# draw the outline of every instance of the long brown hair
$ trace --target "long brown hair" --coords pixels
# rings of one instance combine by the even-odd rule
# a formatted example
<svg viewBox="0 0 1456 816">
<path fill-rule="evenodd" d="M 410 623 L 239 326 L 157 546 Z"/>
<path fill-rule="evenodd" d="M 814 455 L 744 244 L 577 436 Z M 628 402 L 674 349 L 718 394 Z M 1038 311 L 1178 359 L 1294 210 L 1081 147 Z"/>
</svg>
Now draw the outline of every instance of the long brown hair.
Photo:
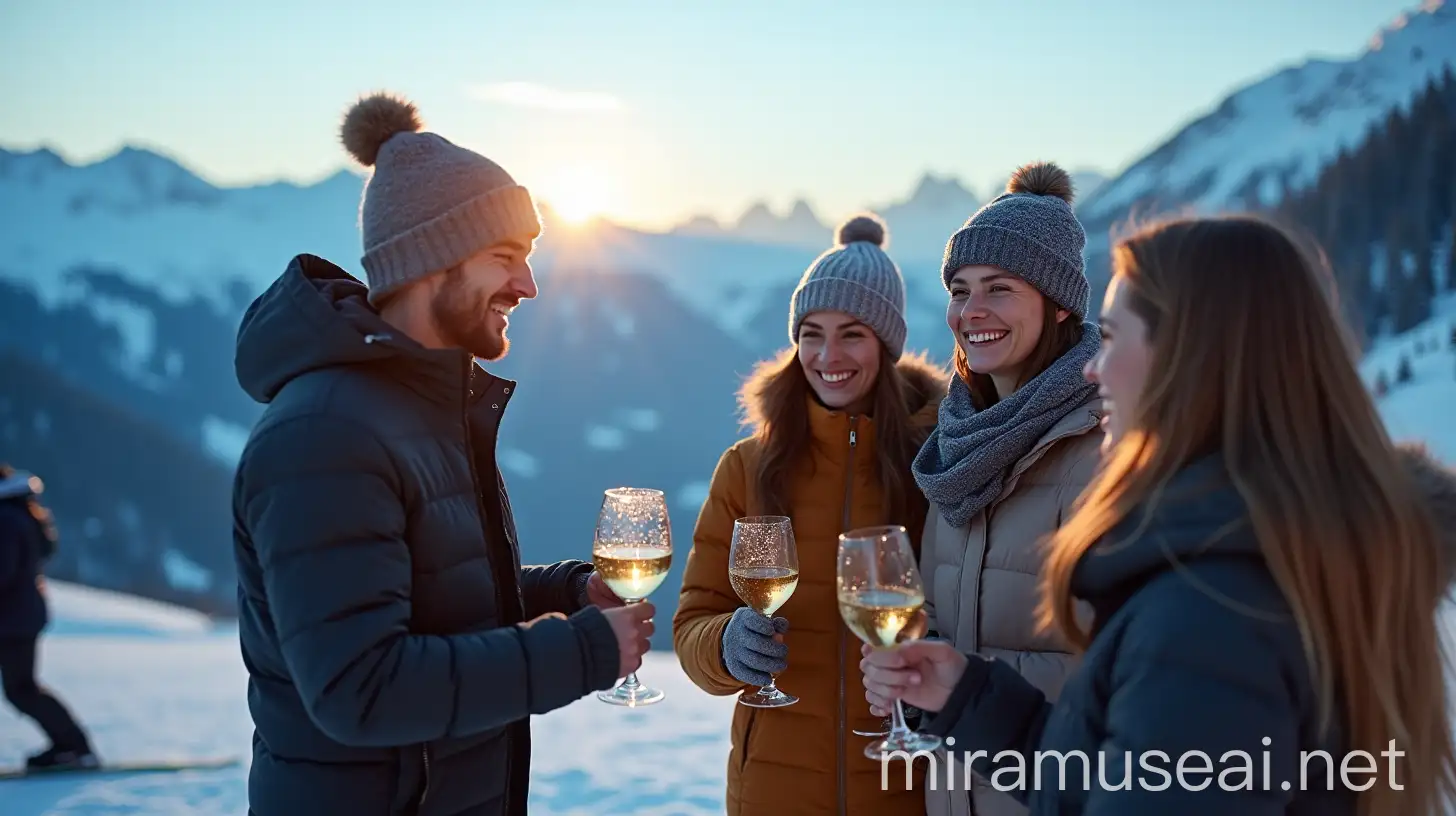
<svg viewBox="0 0 1456 816">
<path fill-rule="evenodd" d="M 1043 326 L 1036 345 L 1029 355 L 1016 383 L 1017 389 L 1045 370 L 1082 340 L 1083 323 L 1072 314 L 1059 323 L 1056 319 L 1056 313 L 1059 308 L 1055 302 L 1042 296 Z M 956 342 L 952 354 L 954 370 L 968 386 L 973 406 L 979 412 L 997 403 L 1001 398 L 990 375 L 985 373 L 972 371 L 963 348 Z"/>
<path fill-rule="evenodd" d="M 813 394 L 794 347 L 790 346 L 757 366 L 740 391 L 739 400 L 744 412 L 744 424 L 752 426 L 760 445 L 757 473 L 753 474 L 758 507 L 754 512 L 768 514 L 787 514 L 785 488 L 789 472 L 807 452 L 813 439 L 806 401 Z M 876 429 L 875 472 L 883 490 L 888 523 L 909 524 L 914 502 L 909 474 L 912 461 L 930 429 L 917 427 L 911 423 L 912 406 L 916 400 L 926 401 L 900 369 L 917 367 L 934 368 L 923 356 L 906 351 L 898 365 L 881 346 L 879 371 L 874 388 L 871 413 Z"/>
<path fill-rule="evenodd" d="M 1075 514 L 1050 538 L 1040 619 L 1083 649 L 1090 639 L 1075 615 L 1070 582 L 1079 558 L 1138 506 L 1152 505 L 1174 472 L 1201 454 L 1220 453 L 1245 506 L 1266 562 L 1292 609 L 1318 691 L 1324 728 L 1338 715 L 1352 748 L 1378 755 L 1394 739 L 1407 758 L 1403 792 L 1377 785 L 1359 795 L 1360 814 L 1434 814 L 1441 796 L 1456 793 L 1456 758 L 1448 728 L 1443 654 L 1436 614 L 1450 572 L 1428 508 L 1421 502 L 1354 364 L 1353 345 L 1338 319 L 1326 268 L 1298 238 L 1257 217 L 1181 218 L 1146 228 L 1114 246 L 1112 272 L 1146 326 L 1151 354 L 1147 383 L 1126 432 L 1080 499 Z"/>
</svg>

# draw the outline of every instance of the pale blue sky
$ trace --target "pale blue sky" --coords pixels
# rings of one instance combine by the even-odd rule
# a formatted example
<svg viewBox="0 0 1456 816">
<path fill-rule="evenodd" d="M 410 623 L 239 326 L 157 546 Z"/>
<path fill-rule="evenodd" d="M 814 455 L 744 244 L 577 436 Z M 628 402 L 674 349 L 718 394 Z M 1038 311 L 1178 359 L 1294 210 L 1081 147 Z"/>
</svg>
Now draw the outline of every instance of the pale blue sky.
<svg viewBox="0 0 1456 816">
<path fill-rule="evenodd" d="M 591 205 L 571 167 L 605 188 L 599 203 L 615 219 L 653 228 L 702 212 L 729 218 L 759 198 L 780 209 L 802 195 L 827 219 L 903 196 L 925 170 L 956 175 L 983 195 L 1018 163 L 1044 157 L 1074 168 L 1118 169 L 1235 88 L 1306 57 L 1351 57 L 1413 0 L 1200 0 L 1173 3 L 1144 0 L 871 3 L 794 0 L 714 2 L 567 2 L 560 0 L 374 2 L 157 0 L 0 0 L 0 147 L 50 146 L 71 160 L 93 160 L 128 142 L 163 150 L 215 184 L 318 179 L 348 164 L 337 142 L 337 119 L 356 94 L 376 88 L 396 89 L 417 101 L 427 126 L 496 160 L 545 198 L 574 196 Z"/>
</svg>

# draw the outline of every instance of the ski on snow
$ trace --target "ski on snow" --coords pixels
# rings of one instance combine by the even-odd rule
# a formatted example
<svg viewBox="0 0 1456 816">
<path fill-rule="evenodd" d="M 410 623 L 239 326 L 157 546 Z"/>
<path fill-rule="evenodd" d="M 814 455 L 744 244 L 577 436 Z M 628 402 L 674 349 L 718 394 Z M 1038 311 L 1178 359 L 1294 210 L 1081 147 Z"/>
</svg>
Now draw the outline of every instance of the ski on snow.
<svg viewBox="0 0 1456 816">
<path fill-rule="evenodd" d="M 118 774 L 175 772 L 194 770 L 215 770 L 238 766 L 243 761 L 238 756 L 225 757 L 137 760 L 102 762 L 98 767 L 83 767 L 30 770 L 22 766 L 0 766 L 0 780 L 60 778 L 67 777 Z"/>
</svg>

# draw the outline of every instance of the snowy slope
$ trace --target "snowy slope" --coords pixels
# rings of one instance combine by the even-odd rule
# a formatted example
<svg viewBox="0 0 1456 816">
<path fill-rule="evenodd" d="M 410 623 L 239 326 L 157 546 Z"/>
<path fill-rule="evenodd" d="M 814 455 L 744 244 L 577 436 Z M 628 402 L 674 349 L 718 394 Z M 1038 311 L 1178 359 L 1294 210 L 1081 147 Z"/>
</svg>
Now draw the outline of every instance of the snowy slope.
<svg viewBox="0 0 1456 816">
<path fill-rule="evenodd" d="M 54 582 L 51 593 L 58 621 L 52 636 L 42 642 L 41 680 L 55 689 L 92 731 L 100 754 L 116 760 L 251 754 L 251 726 L 244 697 L 246 680 L 234 628 L 215 628 L 190 611 Z M 640 677 L 667 690 L 668 698 L 653 708 L 631 711 L 586 699 L 534 720 L 531 813 L 546 816 L 598 816 L 604 814 L 675 816 L 722 813 L 729 724 L 734 698 L 712 698 L 693 687 L 670 654 L 650 654 Z M 0 782 L 0 812 L 7 816 L 168 816 L 239 815 L 246 811 L 247 764 L 238 769 L 165 775 Z M 10 766 L 41 746 L 43 739 L 31 725 L 0 704 L 0 764 Z"/>
<path fill-rule="evenodd" d="M 1369 129 L 1397 105 L 1405 105 L 1431 79 L 1456 62 L 1456 6 L 1449 0 L 1426 0 L 1418 9 L 1400 16 L 1374 36 L 1366 49 L 1351 60 L 1312 60 L 1285 69 L 1237 91 L 1097 191 L 1082 210 L 1085 219 L 1100 225 L 1120 218 L 1131 209 L 1166 209 L 1189 205 L 1203 210 L 1276 203 L 1285 184 L 1294 189 L 1315 180 L 1319 170 L 1344 148 L 1357 146 Z"/>
<path fill-rule="evenodd" d="M 1439 300 L 1430 319 L 1402 334 L 1378 338 L 1362 360 L 1360 368 L 1368 387 L 1373 389 L 1382 374 L 1391 389 L 1377 402 L 1391 435 L 1398 440 L 1417 440 L 1425 442 L 1435 456 L 1456 467 L 1456 347 L 1453 343 L 1453 334 L 1456 330 L 1456 293 Z M 1411 379 L 1402 385 L 1394 382 L 1401 358 L 1410 362 Z"/>
</svg>

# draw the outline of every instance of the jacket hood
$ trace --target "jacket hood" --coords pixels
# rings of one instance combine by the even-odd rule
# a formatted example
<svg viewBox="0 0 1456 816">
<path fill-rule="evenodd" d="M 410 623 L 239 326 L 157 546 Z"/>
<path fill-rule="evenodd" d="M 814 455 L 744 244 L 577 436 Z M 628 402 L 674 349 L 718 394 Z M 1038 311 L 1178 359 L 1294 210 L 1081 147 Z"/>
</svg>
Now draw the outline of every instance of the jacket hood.
<svg viewBox="0 0 1456 816">
<path fill-rule="evenodd" d="M 933 364 L 924 354 L 905 352 L 895 365 L 907 384 L 907 407 L 911 415 L 912 425 L 927 431 L 937 423 L 939 406 L 947 392 L 950 377 L 946 370 Z M 768 409 L 764 396 L 764 387 L 778 366 L 772 364 L 761 366 L 747 378 L 741 391 L 746 426 L 754 433 L 760 432 L 768 419 Z"/>
<path fill-rule="evenodd" d="M 1223 555 L 1261 557 L 1259 545 L 1250 525 L 1245 503 L 1233 484 L 1220 456 L 1214 455 L 1190 462 L 1169 481 L 1159 502 L 1147 513 L 1140 506 L 1114 527 L 1081 560 L 1073 572 L 1072 589 L 1074 596 L 1090 599 L 1116 594 L 1124 587 L 1195 556 Z"/>
<path fill-rule="evenodd" d="M 380 362 L 405 355 L 424 356 L 431 353 L 385 322 L 367 302 L 368 287 L 338 266 L 317 256 L 303 254 L 293 258 L 282 275 L 247 308 L 239 327 L 235 356 L 235 374 L 242 389 L 258 403 L 269 403 L 288 382 L 308 372 L 331 367 Z"/>
<path fill-rule="evenodd" d="M 1111 594 L 1153 573 L 1169 569 L 1174 563 L 1210 555 L 1263 557 L 1249 520 L 1246 505 L 1234 486 L 1220 457 L 1215 455 L 1193 462 L 1171 480 L 1163 497 L 1150 516 L 1135 512 L 1121 522 L 1079 562 L 1072 580 L 1073 594 L 1086 599 Z M 1456 471 L 1438 462 L 1423 445 L 1403 444 L 1397 447 L 1398 458 L 1434 517 L 1446 572 L 1446 584 L 1456 580 Z"/>
</svg>

